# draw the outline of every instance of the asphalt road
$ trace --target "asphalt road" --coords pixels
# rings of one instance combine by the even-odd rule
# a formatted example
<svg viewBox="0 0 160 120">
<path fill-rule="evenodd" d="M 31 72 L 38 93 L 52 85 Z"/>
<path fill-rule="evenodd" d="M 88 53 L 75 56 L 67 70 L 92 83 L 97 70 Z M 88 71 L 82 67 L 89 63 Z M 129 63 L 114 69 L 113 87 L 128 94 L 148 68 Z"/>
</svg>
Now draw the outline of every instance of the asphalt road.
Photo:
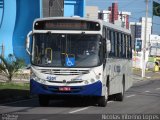
<svg viewBox="0 0 160 120">
<path fill-rule="evenodd" d="M 64 100 L 51 101 L 50 106 L 48 107 L 40 107 L 38 103 L 38 99 L 36 98 L 14 102 L 13 103 L 1 104 L 0 107 L 0 115 L 1 113 L 0 119 L 7 117 L 19 118 L 21 120 L 32 120 L 48 120 L 52 119 L 57 120 L 72 120 L 72 119 L 76 120 L 87 119 L 96 120 L 100 119 L 100 120 L 109 118 L 112 119 L 118 119 L 123 116 L 119 116 L 121 113 L 121 115 L 132 114 L 130 115 L 137 114 L 155 114 L 150 117 L 154 118 L 153 117 L 157 120 L 159 120 L 160 116 L 155 115 L 160 113 L 160 80 L 146 80 L 144 81 L 138 81 L 125 93 L 125 97 L 123 102 L 120 102 L 112 100 L 112 99 L 108 101 L 108 103 L 106 107 L 99 107 L 94 103 L 89 103 L 91 102 L 85 100 L 81 101 L 82 100 L 62 101 Z M 132 119 L 136 117 L 135 116 L 130 116 L 130 118 L 132 117 Z M 138 119 L 138 116 L 135 118 Z"/>
</svg>

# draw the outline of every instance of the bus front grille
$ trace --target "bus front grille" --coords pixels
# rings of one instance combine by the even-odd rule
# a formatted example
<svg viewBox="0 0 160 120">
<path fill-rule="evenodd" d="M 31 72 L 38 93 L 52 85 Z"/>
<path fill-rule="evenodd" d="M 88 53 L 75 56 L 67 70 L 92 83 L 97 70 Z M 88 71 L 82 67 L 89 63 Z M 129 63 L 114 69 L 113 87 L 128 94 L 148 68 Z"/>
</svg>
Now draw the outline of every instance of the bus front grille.
<svg viewBox="0 0 160 120">
<path fill-rule="evenodd" d="M 88 74 L 89 72 L 89 70 L 74 70 L 60 69 L 52 69 L 50 70 L 44 69 L 40 71 L 45 74 L 59 75 L 75 75 Z"/>
<path fill-rule="evenodd" d="M 84 81 L 66 81 L 66 84 L 71 84 L 78 83 L 82 83 Z M 62 81 L 49 81 L 47 82 L 56 83 L 65 83 Z"/>
</svg>

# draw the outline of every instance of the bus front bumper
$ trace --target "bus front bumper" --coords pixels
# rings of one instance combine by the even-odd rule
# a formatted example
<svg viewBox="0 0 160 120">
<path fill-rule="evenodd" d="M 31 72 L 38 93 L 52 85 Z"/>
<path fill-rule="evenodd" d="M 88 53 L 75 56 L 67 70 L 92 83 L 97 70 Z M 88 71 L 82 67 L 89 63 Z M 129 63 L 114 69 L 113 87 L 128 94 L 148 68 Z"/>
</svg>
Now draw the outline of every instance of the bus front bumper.
<svg viewBox="0 0 160 120">
<path fill-rule="evenodd" d="M 87 85 L 83 86 L 70 86 L 71 90 L 69 91 L 59 91 L 59 87 L 66 87 L 64 86 L 54 86 L 46 85 L 39 83 L 32 79 L 30 81 L 30 90 L 31 94 L 38 94 L 53 95 L 73 95 L 88 96 L 101 96 L 102 90 L 102 83 L 99 81 L 92 84 Z"/>
</svg>

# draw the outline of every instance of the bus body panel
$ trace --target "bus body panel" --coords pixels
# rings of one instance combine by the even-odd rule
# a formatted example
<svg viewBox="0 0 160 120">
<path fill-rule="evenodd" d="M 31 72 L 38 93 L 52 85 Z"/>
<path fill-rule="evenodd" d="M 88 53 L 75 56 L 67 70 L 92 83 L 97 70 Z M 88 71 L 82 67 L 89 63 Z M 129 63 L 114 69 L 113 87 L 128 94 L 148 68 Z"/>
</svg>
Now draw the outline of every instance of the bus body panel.
<svg viewBox="0 0 160 120">
<path fill-rule="evenodd" d="M 30 83 L 31 93 L 34 94 L 40 94 L 59 95 L 69 95 L 94 96 L 101 96 L 102 94 L 102 80 L 103 78 L 101 74 L 100 76 L 100 70 L 101 72 L 103 68 L 102 66 L 91 68 L 54 68 L 54 69 L 51 67 L 47 68 L 39 67 L 32 66 L 31 69 L 32 69 L 32 73 Z M 88 71 L 87 74 L 86 74 L 76 73 L 80 75 L 70 75 L 70 71 L 76 70 L 79 71 L 83 70 Z M 60 87 L 70 87 L 71 89 L 71 91 L 65 92 L 58 91 L 59 86 Z M 53 72 L 55 70 L 63 71 L 58 74 L 62 74 L 62 75 L 52 75 L 48 73 L 45 72 L 47 71 L 51 71 Z M 48 76 L 53 77 L 54 77 L 54 80 L 47 80 Z M 67 75 L 63 75 L 65 72 L 66 74 Z M 87 80 L 87 84 L 86 82 Z M 54 92 L 55 91 L 57 92 Z"/>
<path fill-rule="evenodd" d="M 117 60 L 113 59 L 109 59 L 106 64 L 107 64 L 106 67 L 106 69 L 105 70 L 107 74 L 105 75 L 109 76 L 110 88 L 110 93 L 109 93 L 110 95 L 119 93 L 122 89 L 123 75 L 125 76 L 125 91 L 129 89 L 132 85 L 132 71 L 131 69 L 127 69 L 129 66 L 129 68 L 133 66 L 130 65 L 132 65 L 132 61 L 131 60 L 115 59 Z M 119 69 L 117 70 L 115 69 Z M 120 69 L 120 72 L 119 70 Z"/>
<path fill-rule="evenodd" d="M 62 86 L 54 86 L 41 84 L 37 82 L 36 81 L 31 79 L 30 83 L 31 91 L 30 89 L 32 95 L 33 94 L 38 94 L 53 95 L 72 95 L 79 96 L 77 95 L 84 96 L 101 96 L 102 84 L 99 80 L 98 82 L 88 85 L 80 86 L 70 86 L 71 90 L 72 91 L 65 92 L 59 91 L 59 87 L 64 87 Z"/>
</svg>

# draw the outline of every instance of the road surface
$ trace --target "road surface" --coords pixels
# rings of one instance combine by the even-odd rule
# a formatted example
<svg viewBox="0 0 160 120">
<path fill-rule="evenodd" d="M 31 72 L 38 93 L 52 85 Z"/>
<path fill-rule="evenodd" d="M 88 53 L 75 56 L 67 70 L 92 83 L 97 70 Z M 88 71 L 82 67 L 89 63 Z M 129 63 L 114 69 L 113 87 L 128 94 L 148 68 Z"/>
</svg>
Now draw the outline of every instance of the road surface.
<svg viewBox="0 0 160 120">
<path fill-rule="evenodd" d="M 115 118 L 119 119 L 119 115 L 134 114 L 152 114 L 152 119 L 153 117 L 157 120 L 160 119 L 160 116 L 157 116 L 157 114 L 160 114 L 160 80 L 147 80 L 143 81 L 139 81 L 135 83 L 134 84 L 125 94 L 124 102 L 120 102 L 112 100 L 112 99 L 108 101 L 108 103 L 106 107 L 99 107 L 94 103 L 89 103 L 91 102 L 84 100 L 82 103 L 82 101 L 77 104 L 78 100 L 66 101 L 61 100 L 51 101 L 51 102 L 49 107 L 40 107 L 38 103 L 38 99 L 36 98 L 31 99 L 27 100 L 23 100 L 15 102 L 3 104 L 0 105 L 0 110 L 1 118 L 10 117 L 17 117 L 21 119 L 28 120 L 28 119 L 37 120 L 48 120 L 52 119 L 57 120 L 70 120 L 75 119 L 73 120 L 87 119 L 91 119 L 93 120 L 111 118 Z M 135 117 L 136 116 L 131 116 L 131 117 Z M 138 116 L 135 118 L 138 119 Z M 112 116 L 107 116 L 110 115 Z M 118 116 L 113 116 L 116 115 Z"/>
</svg>

